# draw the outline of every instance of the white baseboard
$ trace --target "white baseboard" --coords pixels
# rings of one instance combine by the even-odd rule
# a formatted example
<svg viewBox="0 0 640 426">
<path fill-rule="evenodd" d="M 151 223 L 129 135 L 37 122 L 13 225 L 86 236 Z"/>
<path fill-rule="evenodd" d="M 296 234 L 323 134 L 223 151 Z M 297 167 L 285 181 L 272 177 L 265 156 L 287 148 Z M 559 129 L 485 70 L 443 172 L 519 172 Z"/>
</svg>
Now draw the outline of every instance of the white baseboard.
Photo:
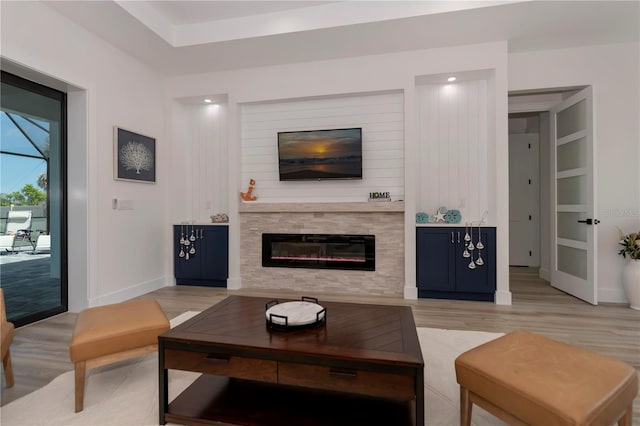
<svg viewBox="0 0 640 426">
<path fill-rule="evenodd" d="M 117 303 L 137 297 L 166 286 L 173 285 L 171 277 L 164 276 L 152 280 L 141 283 L 113 292 L 107 294 L 101 295 L 96 298 L 89 300 L 89 307 L 100 306 L 113 303 Z"/>
<path fill-rule="evenodd" d="M 241 277 L 231 277 L 227 279 L 227 289 L 232 290 L 237 290 L 242 288 L 242 281 Z"/>
<path fill-rule="evenodd" d="M 540 268 L 539 271 L 539 277 L 544 280 L 550 282 L 551 278 L 550 277 L 550 272 L 549 270 Z"/>
<path fill-rule="evenodd" d="M 419 299 L 418 298 L 418 294 L 417 287 L 404 287 L 404 299 L 415 300 Z"/>
<path fill-rule="evenodd" d="M 601 287 L 598 291 L 598 302 L 607 303 L 614 303 L 629 304 L 629 303 L 623 289 L 615 289 L 607 288 L 603 289 Z"/>
<path fill-rule="evenodd" d="M 512 293 L 509 291 L 499 290 L 501 291 L 496 291 L 495 296 L 495 304 L 500 305 L 512 305 Z"/>
</svg>

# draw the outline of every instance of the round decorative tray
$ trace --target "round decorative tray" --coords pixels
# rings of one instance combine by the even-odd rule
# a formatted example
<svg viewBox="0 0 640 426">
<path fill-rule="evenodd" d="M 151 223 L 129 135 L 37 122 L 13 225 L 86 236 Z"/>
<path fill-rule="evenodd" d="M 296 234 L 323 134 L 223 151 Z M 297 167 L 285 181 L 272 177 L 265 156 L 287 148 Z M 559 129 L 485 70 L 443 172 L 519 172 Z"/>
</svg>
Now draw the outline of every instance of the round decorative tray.
<svg viewBox="0 0 640 426">
<path fill-rule="evenodd" d="M 269 327 L 277 329 L 295 329 L 307 327 L 317 327 L 323 324 L 326 319 L 326 308 L 318 304 L 318 299 L 303 296 L 300 301 L 290 301 L 280 303 L 276 298 L 266 304 L 266 320 Z"/>
</svg>

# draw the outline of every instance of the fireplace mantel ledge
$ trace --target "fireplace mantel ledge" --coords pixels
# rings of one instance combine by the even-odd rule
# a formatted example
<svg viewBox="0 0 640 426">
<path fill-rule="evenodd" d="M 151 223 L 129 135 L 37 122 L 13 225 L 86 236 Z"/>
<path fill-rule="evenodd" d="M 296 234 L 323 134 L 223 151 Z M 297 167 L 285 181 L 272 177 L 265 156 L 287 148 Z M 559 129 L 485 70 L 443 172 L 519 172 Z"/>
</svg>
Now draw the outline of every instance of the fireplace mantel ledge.
<svg viewBox="0 0 640 426">
<path fill-rule="evenodd" d="M 272 203 L 250 202 L 241 202 L 239 209 L 239 213 L 282 213 L 284 212 L 297 213 L 318 212 L 323 213 L 343 213 L 347 212 L 362 213 L 404 213 L 404 202 L 400 201 L 381 201 L 379 202 L 357 202 L 307 203 Z"/>
</svg>

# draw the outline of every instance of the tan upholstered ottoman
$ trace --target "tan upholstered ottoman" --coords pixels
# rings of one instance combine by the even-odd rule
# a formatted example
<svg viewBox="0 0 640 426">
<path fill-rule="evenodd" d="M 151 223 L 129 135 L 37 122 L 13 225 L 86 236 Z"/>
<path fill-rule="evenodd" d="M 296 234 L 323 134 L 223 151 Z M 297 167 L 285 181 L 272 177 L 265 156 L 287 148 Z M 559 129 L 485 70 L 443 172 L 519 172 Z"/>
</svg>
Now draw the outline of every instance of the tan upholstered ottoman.
<svg viewBox="0 0 640 426">
<path fill-rule="evenodd" d="M 70 346 L 70 359 L 75 365 L 75 412 L 83 411 L 83 404 L 86 370 L 130 358 L 143 355 L 157 350 L 158 335 L 166 331 L 170 328 L 168 320 L 157 300 L 152 299 L 139 299 L 119 303 L 91 308 L 82 311 L 77 317 Z"/>
<path fill-rule="evenodd" d="M 616 422 L 620 425 L 631 426 L 632 402 L 638 393 L 638 375 L 634 368 L 621 361 L 538 335 L 523 331 L 516 331 L 463 353 L 455 361 L 457 381 L 460 385 L 461 411 L 460 425 L 470 425 L 473 403 L 511 424 L 550 425 L 610 425 Z"/>
</svg>

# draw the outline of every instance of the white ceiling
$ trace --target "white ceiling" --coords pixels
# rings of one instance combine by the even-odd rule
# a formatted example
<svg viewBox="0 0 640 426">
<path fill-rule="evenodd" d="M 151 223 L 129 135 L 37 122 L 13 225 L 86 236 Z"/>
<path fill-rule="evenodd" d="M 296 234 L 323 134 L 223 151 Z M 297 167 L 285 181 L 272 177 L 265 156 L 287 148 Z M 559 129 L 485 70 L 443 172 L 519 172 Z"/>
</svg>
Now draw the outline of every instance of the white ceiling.
<svg viewBox="0 0 640 426">
<path fill-rule="evenodd" d="M 365 1 L 213 1 L 101 0 L 97 1 L 45 1 L 47 5 L 119 48 L 166 75 L 177 75 L 357 56 L 485 42 L 508 40 L 510 52 L 636 41 L 640 40 L 640 0 L 614 1 L 452 1 Z"/>
</svg>

